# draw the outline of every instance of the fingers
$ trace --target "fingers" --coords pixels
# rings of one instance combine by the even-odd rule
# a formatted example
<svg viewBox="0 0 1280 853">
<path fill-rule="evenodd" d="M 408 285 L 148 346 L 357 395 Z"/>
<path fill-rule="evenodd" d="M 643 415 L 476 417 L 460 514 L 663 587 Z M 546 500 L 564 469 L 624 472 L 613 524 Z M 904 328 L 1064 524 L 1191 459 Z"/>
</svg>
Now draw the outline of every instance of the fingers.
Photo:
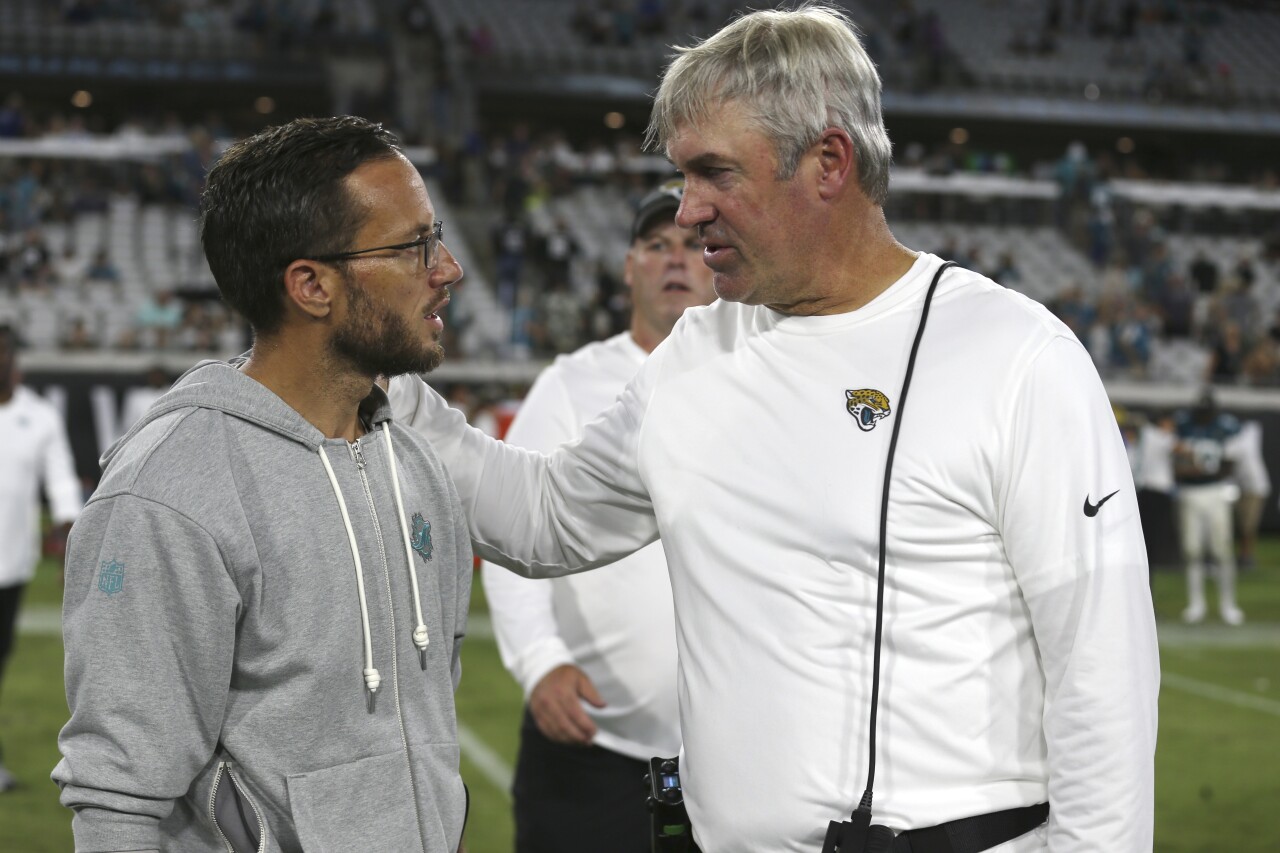
<svg viewBox="0 0 1280 853">
<path fill-rule="evenodd" d="M 597 707 L 605 705 L 590 680 L 579 668 L 571 665 L 563 665 L 551 671 L 534 689 L 530 696 L 529 708 L 535 723 L 544 736 L 553 741 L 566 744 L 590 745 L 598 729 L 581 705 L 581 697 Z"/>
<path fill-rule="evenodd" d="M 578 686 L 578 696 L 583 699 L 596 708 L 602 708 L 607 705 L 598 692 L 594 684 L 586 674 L 582 673 Z"/>
</svg>

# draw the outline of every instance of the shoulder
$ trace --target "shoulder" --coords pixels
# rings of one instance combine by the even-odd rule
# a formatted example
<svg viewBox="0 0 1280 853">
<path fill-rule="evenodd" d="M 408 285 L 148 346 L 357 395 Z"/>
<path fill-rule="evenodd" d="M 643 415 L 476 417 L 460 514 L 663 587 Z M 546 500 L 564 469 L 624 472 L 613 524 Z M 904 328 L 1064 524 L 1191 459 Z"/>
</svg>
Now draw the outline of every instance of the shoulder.
<svg viewBox="0 0 1280 853">
<path fill-rule="evenodd" d="M 51 424 L 60 422 L 62 417 L 57 407 L 26 386 L 19 386 L 14 390 L 13 401 L 16 408 L 27 416 L 38 420 L 43 424 Z"/>
<path fill-rule="evenodd" d="M 428 437 L 402 421 L 391 420 L 384 423 L 390 425 L 390 436 L 394 445 L 397 461 L 415 468 L 415 474 L 448 480 L 444 465 Z M 380 435 L 370 435 L 380 443 L 385 439 Z"/>
<path fill-rule="evenodd" d="M 985 334 L 989 331 L 1035 336 L 1045 339 L 1057 337 L 1075 337 L 1071 330 L 1043 304 L 1019 292 L 1006 287 L 977 272 L 958 267 L 948 270 L 939 286 L 939 296 L 960 311 L 983 321 L 975 327 Z"/>
<path fill-rule="evenodd" d="M 225 422 L 230 416 L 215 410 L 192 407 L 176 410 L 160 416 L 129 433 L 104 456 L 103 476 L 92 500 L 125 493 L 148 498 L 173 507 L 188 501 L 199 502 L 220 490 L 224 476 L 229 476 L 230 456 L 225 438 Z"/>
<path fill-rule="evenodd" d="M 1039 355 L 1056 342 L 1067 344 L 1067 349 L 1084 348 L 1069 327 L 1042 304 L 1023 294 L 1005 287 L 978 273 L 964 268 L 952 268 L 942 277 L 935 300 L 939 328 L 935 332 L 951 337 L 950 343 L 963 347 L 957 354 L 969 351 L 988 359 L 988 369 L 995 369 L 1002 363 L 1014 369 Z"/>
<path fill-rule="evenodd" d="M 749 305 L 718 299 L 708 305 L 691 307 L 685 310 L 672 333 L 682 330 L 686 333 L 691 333 L 695 330 L 707 330 L 737 327 L 752 320 L 763 309 L 759 306 Z"/>
<path fill-rule="evenodd" d="M 687 308 L 676 323 L 670 336 L 654 350 L 654 356 L 663 352 L 668 359 L 677 351 L 685 358 L 701 359 L 713 354 L 733 350 L 745 339 L 756 336 L 766 324 L 763 319 L 772 312 L 762 306 L 737 303 L 718 299 L 710 305 Z"/>
<path fill-rule="evenodd" d="M 633 341 L 627 331 L 606 339 L 590 343 L 570 353 L 558 356 L 539 378 L 556 379 L 572 385 L 577 378 L 596 376 L 600 374 L 618 374 L 625 377 L 633 374 L 644 361 L 645 354 Z"/>
<path fill-rule="evenodd" d="M 403 374 L 391 378 L 388 384 L 387 394 L 395 420 L 408 424 L 418 412 L 428 388 L 426 382 L 419 376 L 412 374 Z"/>
</svg>

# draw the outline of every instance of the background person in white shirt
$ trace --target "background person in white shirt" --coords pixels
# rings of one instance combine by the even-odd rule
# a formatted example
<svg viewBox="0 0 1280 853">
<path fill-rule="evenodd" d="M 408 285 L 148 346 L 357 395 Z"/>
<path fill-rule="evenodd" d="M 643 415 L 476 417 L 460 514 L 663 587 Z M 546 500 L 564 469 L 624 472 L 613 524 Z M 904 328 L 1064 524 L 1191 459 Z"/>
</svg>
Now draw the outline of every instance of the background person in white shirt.
<svg viewBox="0 0 1280 853">
<path fill-rule="evenodd" d="M 1237 567 L 1242 571 L 1250 571 L 1255 567 L 1256 547 L 1264 504 L 1271 491 L 1271 483 L 1263 453 L 1263 438 L 1262 423 L 1258 420 L 1243 421 L 1230 451 L 1235 460 L 1233 475 L 1240 492 L 1236 505 L 1236 518 L 1238 533 L 1238 552 Z"/>
<path fill-rule="evenodd" d="M 649 853 L 649 818 L 641 783 L 651 757 L 677 755 L 681 744 L 676 691 L 676 645 L 671 589 L 662 543 L 654 543 L 602 570 L 545 581 L 522 578 L 496 565 L 486 563 L 481 574 L 503 662 L 523 688 L 527 701 L 513 788 L 517 853 Z M 674 224 L 683 184 L 676 180 L 649 193 L 636 211 L 624 273 L 633 304 L 630 330 L 560 357 L 535 381 L 506 437 L 510 443 L 547 452 L 580 436 L 583 427 L 611 405 L 656 346 L 667 337 L 686 308 L 710 303 L 715 297 L 697 233 Z"/>
<path fill-rule="evenodd" d="M 1111 405 L 1087 351 L 1045 307 L 980 275 L 898 244 L 883 216 L 892 150 L 881 119 L 879 77 L 844 13 L 808 3 L 795 11 L 752 12 L 679 55 L 665 73 L 655 99 L 651 132 L 687 181 L 676 223 L 698 229 L 719 301 L 686 314 L 609 410 L 549 456 L 495 442 L 471 428 L 420 380 L 393 382 L 393 406 L 426 434 L 450 467 L 479 553 L 531 577 L 599 566 L 662 536 L 675 601 L 682 749 L 680 775 L 694 839 L 705 853 L 813 853 L 863 798 L 875 823 L 900 834 L 894 849 L 1074 853 L 1152 849 L 1158 655 L 1143 540 L 1130 467 Z M 884 566 L 883 668 L 873 680 L 880 565 Z M 876 741 L 869 723 L 873 683 L 880 684 Z M 924 844 L 940 834 L 956 842 L 944 848 Z M 906 375 L 918 354 L 905 402 Z"/>
<path fill-rule="evenodd" d="M 5 449 L 0 455 L 0 684 L 14 640 L 17 615 L 26 584 L 32 579 L 40 556 L 40 493 L 42 485 L 54 527 L 53 536 L 63 541 L 83 505 L 81 485 L 75 473 L 73 459 L 62 414 L 33 391 L 19 384 L 16 334 L 8 325 L 0 325 L 0 445 Z M 13 787 L 17 782 L 0 763 L 0 793 Z"/>
<path fill-rule="evenodd" d="M 1173 455 L 1178 442 L 1172 413 L 1157 412 L 1139 424 L 1136 454 L 1135 477 L 1149 565 L 1153 571 L 1159 568 L 1182 570 L 1182 560 L 1175 511 L 1175 481 Z"/>
</svg>

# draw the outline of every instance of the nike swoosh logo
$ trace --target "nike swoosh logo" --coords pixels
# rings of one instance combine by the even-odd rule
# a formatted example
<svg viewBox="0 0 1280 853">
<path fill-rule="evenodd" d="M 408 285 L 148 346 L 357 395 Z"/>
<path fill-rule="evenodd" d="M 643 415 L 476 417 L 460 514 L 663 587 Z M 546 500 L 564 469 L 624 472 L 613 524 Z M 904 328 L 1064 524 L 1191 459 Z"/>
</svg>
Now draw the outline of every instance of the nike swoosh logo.
<svg viewBox="0 0 1280 853">
<path fill-rule="evenodd" d="M 1087 495 L 1083 508 L 1084 515 L 1091 518 L 1097 515 L 1101 507 L 1105 503 L 1119 491 L 1117 490 L 1104 497 L 1095 504 L 1091 503 Z"/>
</svg>

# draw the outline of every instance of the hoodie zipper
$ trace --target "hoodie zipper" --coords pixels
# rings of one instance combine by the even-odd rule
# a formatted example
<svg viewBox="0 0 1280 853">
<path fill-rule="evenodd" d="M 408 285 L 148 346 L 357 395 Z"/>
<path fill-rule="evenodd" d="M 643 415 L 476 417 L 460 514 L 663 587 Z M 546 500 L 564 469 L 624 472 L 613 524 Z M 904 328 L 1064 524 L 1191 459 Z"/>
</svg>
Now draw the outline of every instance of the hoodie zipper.
<svg viewBox="0 0 1280 853">
<path fill-rule="evenodd" d="M 392 640 L 392 691 L 395 699 L 396 713 L 412 791 L 415 814 L 420 832 L 423 824 L 418 795 L 418 787 L 414 778 L 407 736 L 400 701 L 398 674 L 398 647 L 394 613 L 394 602 L 390 578 L 390 572 L 385 545 L 360 443 L 361 439 L 350 443 L 351 454 L 356 464 L 373 522 L 376 540 L 382 560 Z"/>
<path fill-rule="evenodd" d="M 224 772 L 236 791 L 245 801 L 253 811 L 258 827 L 260 841 L 256 853 L 267 853 L 268 847 L 264 822 L 261 816 L 261 812 L 248 793 L 236 780 L 228 762 L 219 762 L 218 767 L 209 797 L 209 813 L 210 819 L 219 837 L 229 853 L 235 853 L 234 847 L 224 833 L 217 821 L 215 807 L 217 794 Z"/>
</svg>

